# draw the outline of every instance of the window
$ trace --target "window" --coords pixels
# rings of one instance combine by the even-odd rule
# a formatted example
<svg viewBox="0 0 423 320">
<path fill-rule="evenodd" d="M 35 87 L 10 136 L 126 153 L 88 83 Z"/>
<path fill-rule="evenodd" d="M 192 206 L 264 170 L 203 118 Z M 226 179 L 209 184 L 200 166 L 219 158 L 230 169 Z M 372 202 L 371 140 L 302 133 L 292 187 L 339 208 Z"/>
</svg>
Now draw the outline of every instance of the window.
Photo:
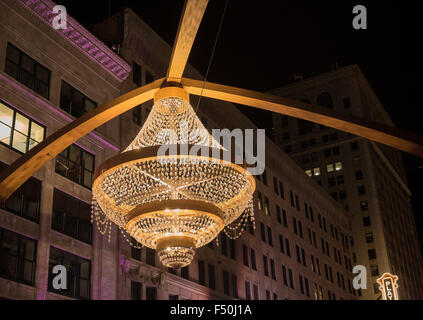
<svg viewBox="0 0 423 320">
<path fill-rule="evenodd" d="M 220 236 L 221 253 L 222 255 L 227 256 L 227 239 L 225 235 L 223 234 L 225 233 L 221 233 Z"/>
<path fill-rule="evenodd" d="M 88 98 L 83 94 L 79 91 L 64 81 L 62 79 L 61 87 L 60 108 L 64 110 L 73 116 L 78 118 L 84 114 L 89 112 L 93 110 L 97 107 L 97 103 Z"/>
<path fill-rule="evenodd" d="M 307 264 L 305 250 L 302 248 L 301 247 L 302 261 L 303 264 L 306 268 L 307 266 Z"/>
<path fill-rule="evenodd" d="M 344 109 L 350 109 L 351 107 L 351 100 L 348 96 L 347 98 L 344 98 L 343 101 Z"/>
<path fill-rule="evenodd" d="M 300 211 L 299 200 L 298 196 L 296 194 L 295 197 L 295 202 L 297 211 Z"/>
<path fill-rule="evenodd" d="M 314 176 L 319 176 L 321 172 L 320 173 L 320 169 L 321 168 L 317 167 L 313 169 L 313 172 Z"/>
<path fill-rule="evenodd" d="M 36 255 L 37 241 L 28 238 L 2 228 L 0 228 L 0 277 L 27 284 L 33 286 L 35 281 L 36 259 Z"/>
<path fill-rule="evenodd" d="M 232 275 L 232 282 L 233 292 L 233 296 L 234 298 L 238 298 L 238 291 L 237 280 L 237 276 L 233 274 Z"/>
<path fill-rule="evenodd" d="M 142 124 L 142 108 L 141 106 L 137 106 L 132 109 L 132 121 L 139 126 L 143 125 Z"/>
<path fill-rule="evenodd" d="M 296 251 L 297 261 L 300 265 L 301 263 L 300 249 L 298 245 L 296 245 Z"/>
<path fill-rule="evenodd" d="M 293 230 L 296 235 L 298 234 L 297 226 L 297 222 L 295 217 L 292 217 L 292 220 Z"/>
<path fill-rule="evenodd" d="M 92 243 L 91 207 L 91 205 L 75 198 L 61 191 L 54 189 L 53 200 L 52 229 L 87 243 Z"/>
<path fill-rule="evenodd" d="M 135 259 L 136 260 L 141 261 L 142 250 L 140 244 L 133 238 L 131 238 L 131 258 Z"/>
<path fill-rule="evenodd" d="M 5 66 L 4 72 L 45 98 L 49 99 L 50 76 L 51 72 L 46 68 L 14 46 L 8 42 L 7 46 Z"/>
<path fill-rule="evenodd" d="M 342 170 L 343 166 L 342 168 L 342 162 L 336 162 L 335 165 L 335 170 L 338 171 Z"/>
<path fill-rule="evenodd" d="M 282 199 L 283 199 L 285 198 L 284 193 L 284 187 L 282 182 L 280 180 L 279 183 L 279 192 Z"/>
<path fill-rule="evenodd" d="M 259 296 L 258 287 L 255 283 L 253 286 L 254 299 L 257 300 L 259 299 Z"/>
<path fill-rule="evenodd" d="M 184 266 L 186 267 L 182 267 L 181 270 L 181 277 L 185 279 L 189 279 L 189 266 Z"/>
<path fill-rule="evenodd" d="M 229 273 L 227 271 L 223 271 L 223 280 L 224 294 L 226 295 L 230 295 L 229 282 Z"/>
<path fill-rule="evenodd" d="M 145 75 L 146 77 L 146 84 L 150 83 L 154 81 L 154 77 L 152 73 L 148 71 L 147 70 Z"/>
<path fill-rule="evenodd" d="M 263 266 L 264 274 L 265 276 L 269 276 L 268 265 L 268 263 L 267 256 L 263 255 Z"/>
<path fill-rule="evenodd" d="M 300 291 L 303 295 L 304 293 L 304 291 L 303 278 L 300 274 L 299 277 Z"/>
<path fill-rule="evenodd" d="M 169 300 L 179 300 L 179 296 L 177 295 L 169 294 Z"/>
<path fill-rule="evenodd" d="M 336 181 L 335 177 L 330 177 L 328 180 L 328 186 L 331 187 L 336 186 Z"/>
<path fill-rule="evenodd" d="M 359 149 L 358 144 L 358 143 L 356 140 L 355 142 L 351 142 L 350 145 L 351 151 L 355 151 Z"/>
<path fill-rule="evenodd" d="M 344 180 L 344 176 L 342 175 L 340 175 L 336 177 L 337 179 L 337 184 L 339 185 L 343 185 L 345 181 Z"/>
<path fill-rule="evenodd" d="M 312 122 L 300 119 L 297 120 L 298 124 L 298 131 L 299 135 L 303 135 L 307 133 L 313 132 L 315 124 Z"/>
<path fill-rule="evenodd" d="M 141 300 L 142 298 L 142 284 L 139 282 L 135 281 L 131 281 L 131 300 Z"/>
<path fill-rule="evenodd" d="M 277 178 L 275 177 L 273 177 L 273 181 L 274 191 L 276 195 L 279 195 L 278 182 Z"/>
<path fill-rule="evenodd" d="M 266 290 L 266 300 L 271 300 L 271 295 L 269 290 Z"/>
<path fill-rule="evenodd" d="M 204 261 L 200 260 L 198 260 L 198 270 L 199 278 L 198 280 L 199 284 L 204 285 L 205 285 L 205 266 Z"/>
<path fill-rule="evenodd" d="M 286 228 L 288 228 L 287 218 L 286 211 L 287 210 L 283 209 L 282 210 L 283 223 Z"/>
<path fill-rule="evenodd" d="M 305 169 L 305 173 L 310 177 L 312 177 L 312 173 L 311 169 L 307 169 L 306 171 Z"/>
<path fill-rule="evenodd" d="M 140 65 L 135 62 L 133 62 L 133 81 L 136 85 L 141 86 L 142 86 L 142 69 Z"/>
<path fill-rule="evenodd" d="M 274 260 L 272 259 L 270 259 L 270 261 L 271 275 L 273 280 L 276 280 L 275 265 Z"/>
<path fill-rule="evenodd" d="M 327 143 L 325 142 L 329 142 L 329 135 L 325 135 L 323 136 L 322 137 L 322 142 Z"/>
<path fill-rule="evenodd" d="M 235 240 L 231 239 L 229 240 L 230 246 L 230 255 L 231 259 L 236 260 L 236 245 Z"/>
<path fill-rule="evenodd" d="M 39 216 L 41 193 L 41 181 L 35 178 L 31 177 L 6 200 L 1 206 L 5 210 L 17 215 L 35 222 L 39 222 Z M 8 167 L 7 165 L 1 162 L 0 163 L 0 171 Z"/>
<path fill-rule="evenodd" d="M 287 277 L 286 268 L 283 264 L 282 267 L 283 281 L 284 285 L 288 286 L 288 282 Z"/>
<path fill-rule="evenodd" d="M 259 191 L 257 194 L 257 206 L 258 210 L 263 210 L 263 206 L 262 195 Z"/>
<path fill-rule="evenodd" d="M 277 219 L 278 223 L 282 224 L 281 210 L 279 206 L 280 205 L 276 205 Z"/>
<path fill-rule="evenodd" d="M 61 250 L 54 247 L 50 247 L 49 269 L 48 290 L 55 293 L 79 299 L 89 299 L 91 290 L 90 286 L 91 282 L 91 262 L 78 256 L 72 254 Z M 63 289 L 55 290 L 53 287 L 53 278 L 56 276 L 53 272 L 53 267 L 57 265 L 61 265 L 65 266 L 67 273 L 67 289 Z"/>
<path fill-rule="evenodd" d="M 294 289 L 293 274 L 291 269 L 289 267 L 288 269 L 289 278 L 290 286 L 293 290 Z"/>
<path fill-rule="evenodd" d="M 0 101 L 0 142 L 17 151 L 23 153 L 25 153 L 41 142 L 45 139 L 45 127 Z"/>
<path fill-rule="evenodd" d="M 214 290 L 215 288 L 216 290 L 215 281 L 215 268 L 213 264 L 208 264 L 208 268 L 209 284 L 209 288 Z"/>
<path fill-rule="evenodd" d="M 251 265 L 253 270 L 257 270 L 256 263 L 256 258 L 255 251 L 252 247 L 250 250 L 251 260 Z"/>
<path fill-rule="evenodd" d="M 245 299 L 247 300 L 251 300 L 250 284 L 250 282 L 249 281 L 245 281 Z"/>
<path fill-rule="evenodd" d="M 248 267 L 249 266 L 248 257 L 248 247 L 244 244 L 242 245 L 243 249 L 243 264 Z"/>
<path fill-rule="evenodd" d="M 267 228 L 268 242 L 270 246 L 273 246 L 272 231 L 270 227 L 268 225 Z"/>
<path fill-rule="evenodd" d="M 147 287 L 146 290 L 146 300 L 157 300 L 157 288 L 155 287 Z"/>
<path fill-rule="evenodd" d="M 370 260 L 376 259 L 376 253 L 375 249 L 369 249 L 368 252 L 368 256 Z"/>
<path fill-rule="evenodd" d="M 369 232 L 365 234 L 366 243 L 372 243 L 374 241 L 373 237 L 373 233 L 371 232 Z"/>
<path fill-rule="evenodd" d="M 355 174 L 356 180 L 363 180 L 363 173 L 360 169 L 360 171 L 356 171 Z"/>
<path fill-rule="evenodd" d="M 327 158 L 331 157 L 332 153 L 331 149 L 325 149 L 324 152 L 325 158 Z"/>
<path fill-rule="evenodd" d="M 366 193 L 365 188 L 362 184 L 361 186 L 358 186 L 358 195 L 365 195 Z"/>
<path fill-rule="evenodd" d="M 339 147 L 334 147 L 333 150 L 333 155 L 340 155 L 340 151 Z"/>
<path fill-rule="evenodd" d="M 333 102 L 332 96 L 327 92 L 323 92 L 317 97 L 316 102 L 319 106 L 322 106 L 331 109 L 334 107 Z"/>
<path fill-rule="evenodd" d="M 303 149 L 308 147 L 308 141 L 302 141 L 301 144 L 301 146 Z"/>
<path fill-rule="evenodd" d="M 331 172 L 335 171 L 334 170 L 334 168 L 333 164 L 327 164 L 326 167 L 328 173 Z"/>
<path fill-rule="evenodd" d="M 368 209 L 368 203 L 365 199 L 364 201 L 360 201 L 360 205 L 361 211 L 367 211 Z"/>
<path fill-rule="evenodd" d="M 369 216 L 365 217 L 363 217 L 363 226 L 369 226 L 371 225 L 371 221 Z"/>
<path fill-rule="evenodd" d="M 340 191 L 339 192 L 339 199 L 342 200 L 347 199 L 347 194 L 346 190 L 342 190 Z"/>
<path fill-rule="evenodd" d="M 290 202 L 292 207 L 295 207 L 294 198 L 294 196 L 292 190 L 290 190 L 289 194 L 290 192 Z"/>
<path fill-rule="evenodd" d="M 263 184 L 267 186 L 267 174 L 265 169 L 264 172 L 262 174 L 262 178 Z"/>
<path fill-rule="evenodd" d="M 286 252 L 287 256 L 291 257 L 290 244 L 290 242 L 288 238 L 285 238 L 285 244 Z"/>
<path fill-rule="evenodd" d="M 152 266 L 156 266 L 155 265 L 156 254 L 155 249 L 153 249 L 146 247 L 146 263 Z"/>
<path fill-rule="evenodd" d="M 266 242 L 266 240 L 265 227 L 263 223 L 261 221 L 260 226 L 261 234 L 261 238 L 263 242 Z"/>
<path fill-rule="evenodd" d="M 283 254 L 285 252 L 284 247 L 283 236 L 281 235 L 279 235 L 280 250 Z"/>
<path fill-rule="evenodd" d="M 92 184 L 92 179 L 94 171 L 94 156 L 81 148 L 74 144 L 69 147 L 61 152 L 56 158 L 56 162 L 55 169 L 56 173 L 60 174 L 73 181 L 79 184 L 88 188 L 91 188 Z"/>
<path fill-rule="evenodd" d="M 371 265 L 370 267 L 371 271 L 371 275 L 374 276 L 378 276 L 379 274 L 378 265 Z"/>
</svg>

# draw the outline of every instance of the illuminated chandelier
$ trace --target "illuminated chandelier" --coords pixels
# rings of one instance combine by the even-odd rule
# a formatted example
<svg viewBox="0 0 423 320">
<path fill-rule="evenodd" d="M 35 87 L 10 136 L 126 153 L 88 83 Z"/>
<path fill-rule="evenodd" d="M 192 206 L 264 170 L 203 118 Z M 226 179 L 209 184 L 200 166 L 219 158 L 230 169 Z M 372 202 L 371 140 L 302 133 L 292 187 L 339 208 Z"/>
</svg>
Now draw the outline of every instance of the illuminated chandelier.
<svg viewBox="0 0 423 320">
<path fill-rule="evenodd" d="M 144 125 L 136 137 L 123 152 L 109 159 L 99 166 L 95 173 L 92 191 L 93 195 L 93 214 L 102 235 L 109 231 L 109 240 L 112 222 L 138 242 L 145 246 L 156 250 L 161 261 L 166 267 L 178 268 L 190 264 L 195 254 L 195 249 L 205 245 L 214 239 L 224 228 L 227 235 L 232 238 L 239 236 L 244 229 L 248 220 L 254 221 L 252 195 L 255 189 L 255 180 L 242 164 L 238 165 L 222 159 L 222 153 L 225 149 L 208 133 L 190 105 L 188 92 L 177 86 L 168 86 L 157 90 L 154 99 L 154 105 Z M 207 157 L 200 152 L 193 155 L 182 150 L 195 148 L 209 150 Z M 165 154 L 159 153 L 162 147 L 177 151 Z"/>
</svg>

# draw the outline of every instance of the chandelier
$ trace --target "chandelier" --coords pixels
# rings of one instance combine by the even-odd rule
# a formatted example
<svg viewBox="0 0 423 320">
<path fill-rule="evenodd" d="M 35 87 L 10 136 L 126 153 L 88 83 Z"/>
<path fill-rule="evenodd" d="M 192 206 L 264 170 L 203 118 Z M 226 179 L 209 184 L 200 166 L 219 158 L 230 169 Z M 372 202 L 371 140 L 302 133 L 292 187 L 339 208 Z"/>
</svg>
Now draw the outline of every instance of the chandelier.
<svg viewBox="0 0 423 320">
<path fill-rule="evenodd" d="M 128 242 L 132 243 L 127 234 L 142 245 L 156 250 L 163 265 L 173 268 L 179 268 L 190 264 L 195 254 L 195 249 L 210 243 L 223 229 L 230 238 L 237 238 L 245 228 L 247 220 L 254 221 L 252 195 L 255 189 L 255 180 L 243 165 L 223 160 L 222 153 L 226 151 L 209 133 L 198 118 L 189 102 L 189 94 L 182 87 L 169 86 L 159 89 L 155 94 L 153 107 L 144 125 L 136 137 L 123 152 L 107 160 L 96 169 L 92 191 L 93 197 L 92 217 L 96 219 L 100 233 L 105 234 L 108 230 L 110 239 L 112 223 L 116 224 L 121 230 Z M 207 150 L 206 156 L 202 153 L 191 154 L 194 147 L 200 150 Z M 162 153 L 163 146 L 175 152 Z"/>
</svg>

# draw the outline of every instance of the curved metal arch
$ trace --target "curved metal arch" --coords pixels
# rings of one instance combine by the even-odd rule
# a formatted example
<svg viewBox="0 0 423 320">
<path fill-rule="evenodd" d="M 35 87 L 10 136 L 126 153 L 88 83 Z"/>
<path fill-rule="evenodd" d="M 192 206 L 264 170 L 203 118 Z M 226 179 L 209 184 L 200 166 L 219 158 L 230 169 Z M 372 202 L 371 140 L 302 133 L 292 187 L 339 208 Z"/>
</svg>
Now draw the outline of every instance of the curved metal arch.
<svg viewBox="0 0 423 320">
<path fill-rule="evenodd" d="M 415 155 L 419 157 L 423 158 L 423 138 L 395 127 L 389 126 L 376 122 L 351 115 L 342 113 L 323 107 L 291 99 L 258 92 L 225 85 L 184 78 L 182 78 L 181 82 L 184 88 L 191 94 L 197 95 L 253 107 L 298 118 L 327 126 L 359 136 Z"/>
<path fill-rule="evenodd" d="M 0 172 L 0 201 L 4 201 L 29 178 L 46 163 L 69 146 L 99 126 L 127 111 L 134 107 L 154 98 L 154 95 L 164 81 L 164 77 L 127 93 L 89 112 L 58 130 L 49 136 L 42 142 L 16 160 L 13 164 Z"/>
</svg>

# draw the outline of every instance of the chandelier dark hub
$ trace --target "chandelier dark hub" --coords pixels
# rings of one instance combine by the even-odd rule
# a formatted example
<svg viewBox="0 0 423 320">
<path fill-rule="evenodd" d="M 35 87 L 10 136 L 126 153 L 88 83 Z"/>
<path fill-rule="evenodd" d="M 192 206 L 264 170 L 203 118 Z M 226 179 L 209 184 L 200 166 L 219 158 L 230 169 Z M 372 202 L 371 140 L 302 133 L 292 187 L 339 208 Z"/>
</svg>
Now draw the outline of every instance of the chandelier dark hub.
<svg viewBox="0 0 423 320">
<path fill-rule="evenodd" d="M 236 164 L 232 162 L 235 148 L 231 148 L 231 161 L 224 160 L 226 150 L 210 135 L 198 118 L 189 102 L 189 94 L 181 87 L 164 87 L 155 94 L 155 103 L 148 118 L 138 134 L 125 151 L 107 160 L 97 168 L 94 178 L 93 189 L 94 216 L 103 224 L 105 219 L 111 221 L 137 241 L 143 245 L 157 250 L 158 256 L 165 266 L 176 268 L 188 265 L 192 261 L 196 249 L 210 242 L 226 227 L 242 216 L 243 218 L 238 224 L 238 230 L 243 229 L 247 218 L 252 216 L 252 195 L 255 189 L 255 179 L 246 169 L 246 163 Z M 170 140 L 164 137 L 163 130 L 174 132 Z M 185 136 L 182 130 L 184 126 L 189 135 Z M 159 153 L 164 145 L 167 153 Z"/>
</svg>

